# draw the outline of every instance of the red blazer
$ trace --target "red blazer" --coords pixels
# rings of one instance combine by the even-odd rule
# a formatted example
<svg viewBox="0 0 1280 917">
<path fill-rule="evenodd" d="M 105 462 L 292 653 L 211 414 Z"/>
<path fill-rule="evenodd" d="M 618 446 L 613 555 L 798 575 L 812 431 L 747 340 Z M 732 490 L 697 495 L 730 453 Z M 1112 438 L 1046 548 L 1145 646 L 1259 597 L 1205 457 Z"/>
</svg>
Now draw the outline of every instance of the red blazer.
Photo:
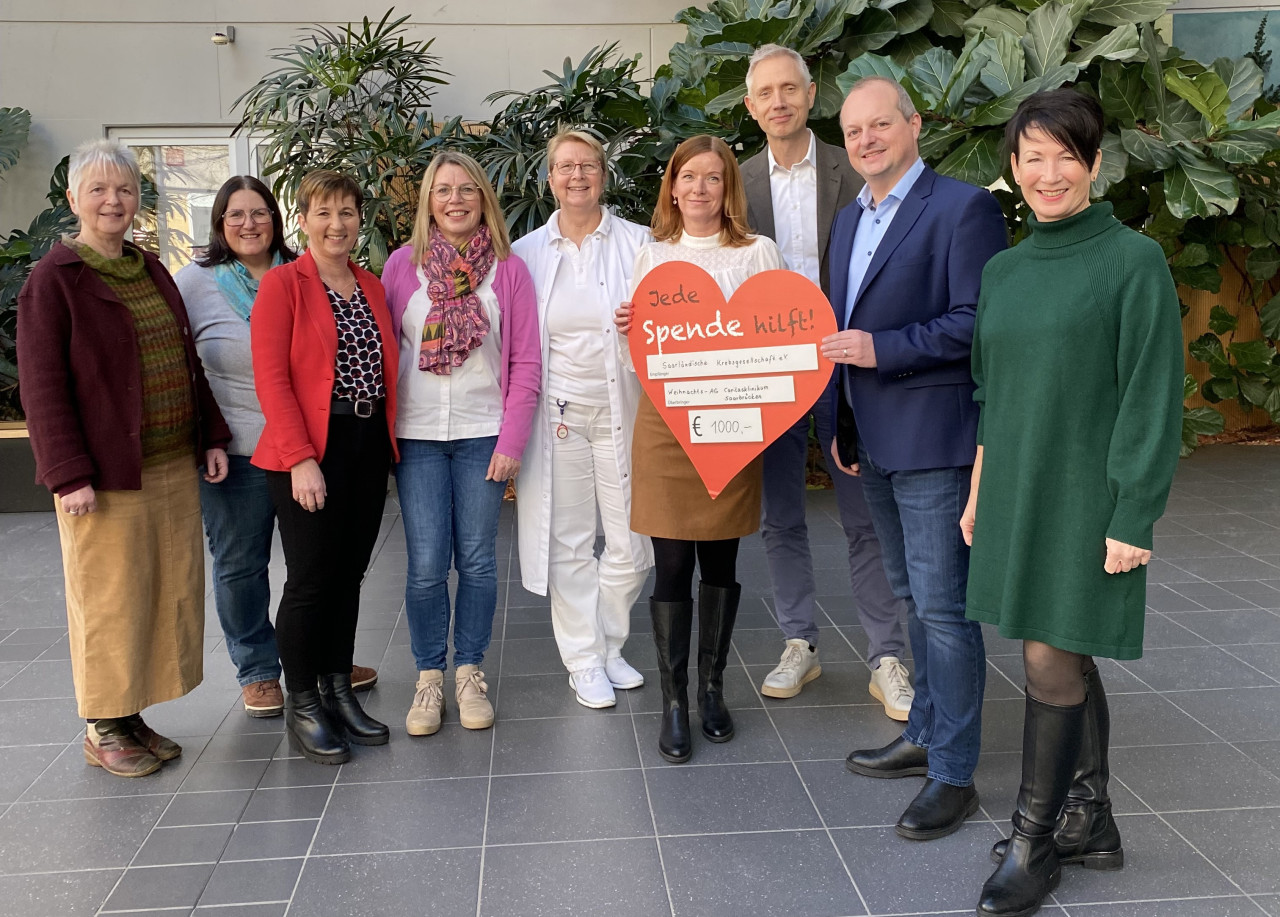
<svg viewBox="0 0 1280 917">
<path fill-rule="evenodd" d="M 272 269 L 262 279 L 251 315 L 251 347 L 255 386 L 266 424 L 251 461 L 264 470 L 287 471 L 307 458 L 324 459 L 335 374 L 337 331 L 330 301 L 309 251 L 295 261 Z M 385 416 L 393 454 L 398 461 L 394 429 L 398 370 L 398 345 L 387 308 L 383 286 L 375 275 L 349 262 L 376 320 L 383 344 L 383 369 L 386 394 Z"/>
<path fill-rule="evenodd" d="M 112 290 L 69 246 L 56 243 L 33 269 L 18 297 L 17 342 L 21 397 L 36 463 L 38 481 L 57 494 L 69 493 L 87 484 L 104 491 L 141 489 L 142 453 L 140 434 L 143 413 L 141 357 L 132 315 Z M 168 272 L 155 255 L 143 251 L 147 272 L 172 312 L 183 338 L 198 439 L 193 445 L 193 465 L 204 464 L 206 450 L 226 447 L 232 437 L 212 396 L 190 332 L 190 323 L 181 295 Z"/>
</svg>

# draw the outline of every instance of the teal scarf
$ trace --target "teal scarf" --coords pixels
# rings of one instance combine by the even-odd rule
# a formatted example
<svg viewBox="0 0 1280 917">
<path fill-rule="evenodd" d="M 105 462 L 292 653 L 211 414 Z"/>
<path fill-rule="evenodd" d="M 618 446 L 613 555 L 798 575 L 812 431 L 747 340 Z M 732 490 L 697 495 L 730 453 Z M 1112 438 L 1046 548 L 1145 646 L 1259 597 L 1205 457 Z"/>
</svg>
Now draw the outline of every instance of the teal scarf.
<svg viewBox="0 0 1280 917">
<path fill-rule="evenodd" d="M 246 267 L 237 260 L 233 259 L 213 267 L 216 284 L 235 313 L 247 323 L 250 319 L 251 310 L 258 291 L 259 281 L 254 279 Z M 272 264 L 273 268 L 284 263 L 278 251 L 273 257 Z"/>
</svg>

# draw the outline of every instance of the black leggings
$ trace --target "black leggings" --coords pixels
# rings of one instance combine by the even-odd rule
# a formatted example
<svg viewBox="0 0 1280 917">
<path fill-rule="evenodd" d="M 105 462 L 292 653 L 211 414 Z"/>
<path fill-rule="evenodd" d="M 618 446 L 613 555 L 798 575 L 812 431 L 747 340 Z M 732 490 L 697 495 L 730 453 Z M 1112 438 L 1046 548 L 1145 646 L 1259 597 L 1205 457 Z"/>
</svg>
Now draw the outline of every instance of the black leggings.
<svg viewBox="0 0 1280 917">
<path fill-rule="evenodd" d="M 652 541 L 655 555 L 655 584 L 652 598 L 656 601 L 669 602 L 692 601 L 692 587 L 695 562 L 701 574 L 701 580 L 709 585 L 729 587 L 736 583 L 736 560 L 739 544 L 738 538 L 710 541 L 690 541 L 653 537 Z"/>
</svg>

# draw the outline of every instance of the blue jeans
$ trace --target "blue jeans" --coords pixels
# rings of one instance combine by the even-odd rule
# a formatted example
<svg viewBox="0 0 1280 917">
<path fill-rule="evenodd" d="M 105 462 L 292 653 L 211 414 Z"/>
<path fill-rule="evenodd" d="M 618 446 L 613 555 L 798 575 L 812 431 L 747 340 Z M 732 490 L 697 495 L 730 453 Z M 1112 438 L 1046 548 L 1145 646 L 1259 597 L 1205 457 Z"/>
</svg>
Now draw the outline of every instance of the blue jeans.
<svg viewBox="0 0 1280 917">
<path fill-rule="evenodd" d="M 281 668 L 275 634 L 269 615 L 270 591 L 268 573 L 275 519 L 274 508 L 267 489 L 265 471 L 252 465 L 248 456 L 228 455 L 229 471 L 227 478 L 217 485 L 199 481 L 204 526 L 212 556 L 215 605 L 228 650 L 241 686 L 281 677 Z"/>
<path fill-rule="evenodd" d="M 490 642 L 497 598 L 496 537 L 505 483 L 484 480 L 497 440 L 497 436 L 444 441 L 399 439 L 400 461 L 395 471 L 407 544 L 408 564 L 405 607 L 417 670 L 445 669 L 451 614 L 448 579 L 451 564 L 458 572 L 458 582 L 453 617 L 454 666 L 480 664 Z"/>
<path fill-rule="evenodd" d="M 886 573 L 896 595 L 908 602 L 908 630 L 915 664 L 915 698 L 902 737 L 928 750 L 929 778 L 957 786 L 970 785 L 980 750 L 981 712 L 985 683 L 985 649 L 980 625 L 964 616 L 969 550 L 963 541 L 958 523 L 968 498 L 972 467 L 890 472 L 878 466 L 860 446 L 859 455 L 864 491 L 881 544 Z"/>
</svg>

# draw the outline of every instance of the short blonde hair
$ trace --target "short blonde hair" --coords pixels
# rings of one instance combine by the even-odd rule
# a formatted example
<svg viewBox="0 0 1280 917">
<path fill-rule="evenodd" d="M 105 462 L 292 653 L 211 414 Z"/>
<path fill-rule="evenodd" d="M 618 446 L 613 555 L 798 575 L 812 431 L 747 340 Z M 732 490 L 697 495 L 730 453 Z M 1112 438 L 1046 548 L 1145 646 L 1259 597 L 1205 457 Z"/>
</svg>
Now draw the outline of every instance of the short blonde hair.
<svg viewBox="0 0 1280 917">
<path fill-rule="evenodd" d="M 674 200 L 673 186 L 675 178 L 689 160 L 699 155 L 710 152 L 718 155 L 724 166 L 724 193 L 722 205 L 720 243 L 730 247 L 742 247 L 749 243 L 751 234 L 746 218 L 747 206 L 745 192 L 737 162 L 727 144 L 721 138 L 703 134 L 688 138 L 676 148 L 664 172 L 657 202 L 652 216 L 651 227 L 655 241 L 677 241 L 683 231 L 683 220 Z"/>
<path fill-rule="evenodd" d="M 492 185 L 479 163 L 467 154 L 453 150 L 445 150 L 435 155 L 426 169 L 419 191 L 419 199 L 410 243 L 412 247 L 414 264 L 421 265 L 427 254 L 433 220 L 431 213 L 431 191 L 436 174 L 443 165 L 454 165 L 462 169 L 480 190 L 482 203 L 482 222 L 488 227 L 498 261 L 505 261 L 511 253 L 511 245 L 504 215 Z"/>
<path fill-rule="evenodd" d="M 83 143 L 76 147 L 68 159 L 68 188 L 74 193 L 78 193 L 80 184 L 86 175 L 98 170 L 111 170 L 121 172 L 132 181 L 135 191 L 140 194 L 141 190 L 141 173 L 136 156 L 132 150 L 116 139 L 108 138 L 101 138 Z"/>
<path fill-rule="evenodd" d="M 350 176 L 331 170 L 316 170 L 306 174 L 300 182 L 296 195 L 296 203 L 301 214 L 305 216 L 313 202 L 333 200 L 339 202 L 348 197 L 353 198 L 357 212 L 362 209 L 363 201 L 363 193 L 358 183 Z"/>
<path fill-rule="evenodd" d="M 546 156 L 549 172 L 557 150 L 565 142 L 576 142 L 584 145 L 591 149 L 593 154 L 603 169 L 606 165 L 606 155 L 605 150 L 600 140 L 587 131 L 579 129 L 560 129 L 547 143 Z"/>
</svg>

